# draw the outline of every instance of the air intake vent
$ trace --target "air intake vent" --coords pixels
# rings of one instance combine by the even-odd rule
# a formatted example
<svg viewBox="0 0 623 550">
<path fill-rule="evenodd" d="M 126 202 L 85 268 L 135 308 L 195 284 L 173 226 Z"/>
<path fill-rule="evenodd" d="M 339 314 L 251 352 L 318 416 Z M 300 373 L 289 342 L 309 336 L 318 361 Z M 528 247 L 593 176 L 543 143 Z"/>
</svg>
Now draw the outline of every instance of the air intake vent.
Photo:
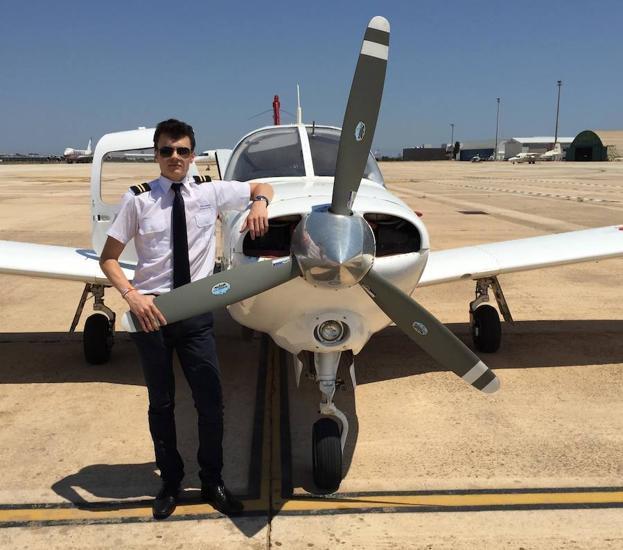
<svg viewBox="0 0 623 550">
<path fill-rule="evenodd" d="M 252 240 L 250 234 L 246 233 L 243 243 L 243 252 L 246 256 L 255 257 L 282 257 L 290 255 L 291 237 L 294 229 L 301 219 L 301 215 L 292 215 L 273 218 L 269 220 L 269 230 L 264 236 Z"/>
<path fill-rule="evenodd" d="M 421 246 L 421 236 L 418 229 L 408 221 L 398 217 L 386 214 L 372 213 L 366 213 L 364 217 L 373 230 L 376 241 L 376 256 L 379 257 L 403 254 L 420 251 Z"/>
</svg>

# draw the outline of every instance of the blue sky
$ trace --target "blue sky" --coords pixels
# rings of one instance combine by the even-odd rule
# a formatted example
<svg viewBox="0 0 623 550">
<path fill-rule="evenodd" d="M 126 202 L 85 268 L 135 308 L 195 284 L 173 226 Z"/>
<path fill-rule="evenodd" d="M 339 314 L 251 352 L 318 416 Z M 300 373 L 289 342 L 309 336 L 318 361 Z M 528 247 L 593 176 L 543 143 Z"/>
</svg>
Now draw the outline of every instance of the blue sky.
<svg viewBox="0 0 623 550">
<path fill-rule="evenodd" d="M 623 129 L 622 93 L 623 89 L 621 24 L 623 20 L 623 3 L 612 1 L 495 2 L 334 0 L 249 2 L 139 1 L 75 2 L 3 2 L 0 29 L 0 152 L 33 152 L 60 153 L 66 146 L 83 147 L 91 136 L 96 140 L 108 132 L 155 125 L 159 120 L 175 116 L 194 125 L 199 148 L 230 147 L 248 130 L 271 123 L 270 112 L 256 119 L 251 116 L 270 108 L 274 94 L 280 94 L 283 109 L 296 112 L 296 82 L 300 83 L 304 120 L 340 126 L 365 25 L 373 15 L 385 15 L 392 27 L 388 73 L 374 147 L 388 153 L 423 143 L 437 145 L 450 139 L 450 122 L 455 123 L 455 140 L 492 139 L 495 135 L 496 97 L 501 97 L 501 136 L 554 135 L 557 79 L 563 80 L 559 136 L 573 136 L 584 128 Z"/>
</svg>

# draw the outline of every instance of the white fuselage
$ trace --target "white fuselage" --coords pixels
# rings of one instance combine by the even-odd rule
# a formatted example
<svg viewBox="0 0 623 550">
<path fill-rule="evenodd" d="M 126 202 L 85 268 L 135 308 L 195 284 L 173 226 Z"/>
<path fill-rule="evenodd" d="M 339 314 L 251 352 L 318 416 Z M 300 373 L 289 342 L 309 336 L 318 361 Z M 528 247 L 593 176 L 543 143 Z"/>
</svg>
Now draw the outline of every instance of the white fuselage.
<svg viewBox="0 0 623 550">
<path fill-rule="evenodd" d="M 240 323 L 270 335 L 278 345 L 294 354 L 306 350 L 317 352 L 329 352 L 351 349 L 356 355 L 373 334 L 387 326 L 391 322 L 359 285 L 337 290 L 313 285 L 300 277 L 283 285 L 228 307 L 231 315 Z M 382 275 L 409 295 L 415 289 L 425 267 L 429 249 L 428 234 L 421 220 L 407 205 L 390 193 L 380 184 L 363 179 L 352 210 L 358 214 L 372 213 L 385 214 L 404 219 L 417 227 L 422 239 L 420 251 L 376 258 L 373 265 Z M 300 181 L 286 181 L 282 178 L 269 178 L 262 180 L 273 184 L 275 197 L 270 209 L 270 218 L 297 214 L 306 215 L 314 207 L 330 204 L 333 178 L 294 178 Z M 223 220 L 223 252 L 225 267 L 263 259 L 244 256 L 242 249 L 243 237 L 239 232 L 245 216 L 238 213 L 227 213 Z M 348 326 L 348 337 L 337 346 L 322 344 L 314 335 L 315 328 L 326 320 L 339 320 Z"/>
</svg>

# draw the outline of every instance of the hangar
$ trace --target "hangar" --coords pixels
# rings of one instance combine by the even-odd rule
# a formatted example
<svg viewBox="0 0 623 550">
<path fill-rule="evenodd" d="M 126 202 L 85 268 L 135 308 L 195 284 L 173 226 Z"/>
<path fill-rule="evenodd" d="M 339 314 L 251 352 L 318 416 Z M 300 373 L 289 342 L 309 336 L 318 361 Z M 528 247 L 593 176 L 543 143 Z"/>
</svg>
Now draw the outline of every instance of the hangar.
<svg viewBox="0 0 623 550">
<path fill-rule="evenodd" d="M 623 131 L 610 130 L 606 131 L 602 130 L 586 130 L 581 132 L 575 137 L 568 150 L 566 159 L 572 161 L 600 161 L 613 160 L 619 158 L 623 158 Z"/>
</svg>

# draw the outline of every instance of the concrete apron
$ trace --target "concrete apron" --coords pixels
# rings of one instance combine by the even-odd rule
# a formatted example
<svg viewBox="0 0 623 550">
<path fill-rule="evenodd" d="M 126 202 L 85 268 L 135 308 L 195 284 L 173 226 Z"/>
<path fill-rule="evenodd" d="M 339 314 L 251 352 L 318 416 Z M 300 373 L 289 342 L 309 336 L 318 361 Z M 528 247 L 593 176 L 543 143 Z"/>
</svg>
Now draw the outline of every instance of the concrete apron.
<svg viewBox="0 0 623 550">
<path fill-rule="evenodd" d="M 264 383 L 249 372 L 258 373 L 259 342 L 250 347 L 239 338 L 235 324 L 219 319 L 219 339 L 226 403 L 226 479 L 235 491 L 246 494 L 247 515 L 231 521 L 196 500 L 194 413 L 184 380 L 178 384 L 178 419 L 181 447 L 187 466 L 187 500 L 167 522 L 152 522 L 149 497 L 158 489 L 145 414 L 146 396 L 131 343 L 120 337 L 111 364 L 93 368 L 82 364 L 80 340 L 32 330 L 63 330 L 81 290 L 75 285 L 3 276 L 12 292 L 3 296 L 4 312 L 19 312 L 5 326 L 28 334 L 3 333 L 0 397 L 2 482 L 0 511 L 13 527 L 0 530 L 0 547 L 147 547 L 183 544 L 184 548 L 285 546 L 291 548 L 344 544 L 354 547 L 394 547 L 499 548 L 504 543 L 533 548 L 621 547 L 621 456 L 623 451 L 621 389 L 621 305 L 619 289 L 621 260 L 509 276 L 501 281 L 518 324 L 505 327 L 501 352 L 485 358 L 503 380 L 502 392 L 490 397 L 479 395 L 451 374 L 441 371 L 393 327 L 374 337 L 357 359 L 358 387 L 354 395 L 347 381 L 335 402 L 351 416 L 351 436 L 346 455 L 345 478 L 337 495 L 322 497 L 312 494 L 310 440 L 319 397 L 316 385 L 305 379 L 297 391 L 286 359 L 271 351 Z M 437 248 L 539 234 L 550 224 L 576 224 L 580 214 L 571 202 L 518 197 L 511 206 L 493 193 L 448 186 L 398 182 L 394 189 L 424 215 Z M 467 341 L 467 303 L 472 297 L 472 283 L 465 282 L 418 290 L 419 300 Z M 583 226 L 609 224 L 620 213 L 592 206 L 581 210 Z M 461 202 L 486 210 L 494 203 L 498 209 L 484 220 L 456 213 Z M 27 514 L 71 512 L 85 516 L 49 521 Z M 548 201 L 539 228 L 523 214 Z M 250 472 L 259 461 L 261 467 L 259 499 L 253 493 Z M 58 328 L 46 315 L 59 316 L 58 307 L 67 309 Z M 265 411 L 258 421 L 259 402 Z M 75 297 L 65 289 L 76 288 Z"/>
</svg>

